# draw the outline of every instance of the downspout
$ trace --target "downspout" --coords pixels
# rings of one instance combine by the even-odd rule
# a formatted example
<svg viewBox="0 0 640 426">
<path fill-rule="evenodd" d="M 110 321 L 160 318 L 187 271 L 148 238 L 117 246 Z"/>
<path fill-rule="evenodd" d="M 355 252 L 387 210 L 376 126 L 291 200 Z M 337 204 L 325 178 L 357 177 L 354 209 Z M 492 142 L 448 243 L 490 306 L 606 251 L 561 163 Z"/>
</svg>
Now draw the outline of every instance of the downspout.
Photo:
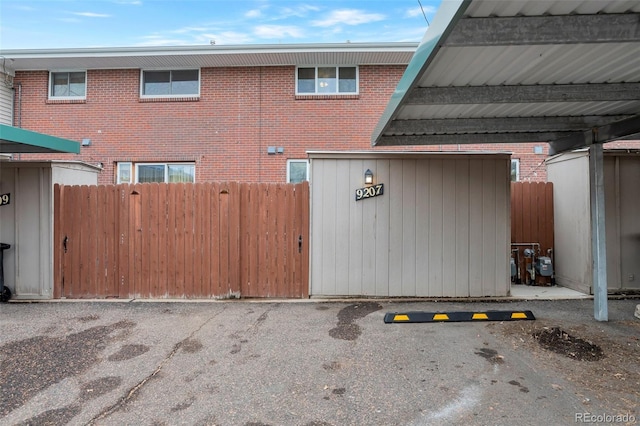
<svg viewBox="0 0 640 426">
<path fill-rule="evenodd" d="M 18 113 L 17 123 L 17 127 L 21 129 L 22 108 L 22 85 L 20 81 L 18 84 L 18 108 L 17 115 Z M 17 155 L 17 160 L 21 160 L 21 155 L 19 152 Z"/>
<path fill-rule="evenodd" d="M 22 98 L 22 85 L 20 81 L 18 84 L 18 110 L 17 115 L 18 113 L 17 126 L 19 128 L 21 128 Z"/>
</svg>

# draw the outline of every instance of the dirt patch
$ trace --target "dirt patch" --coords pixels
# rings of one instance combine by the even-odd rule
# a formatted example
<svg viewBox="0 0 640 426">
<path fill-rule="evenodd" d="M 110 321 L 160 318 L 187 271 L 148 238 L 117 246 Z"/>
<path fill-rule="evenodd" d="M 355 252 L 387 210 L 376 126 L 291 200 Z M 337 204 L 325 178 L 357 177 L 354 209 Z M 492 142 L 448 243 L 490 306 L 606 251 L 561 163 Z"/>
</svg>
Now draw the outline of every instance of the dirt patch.
<svg viewBox="0 0 640 426">
<path fill-rule="evenodd" d="M 546 328 L 531 333 L 541 346 L 556 353 L 581 361 L 597 361 L 605 357 L 603 350 L 597 345 L 593 343 L 572 335 L 558 327 Z"/>
<path fill-rule="evenodd" d="M 525 351 L 542 362 L 552 372 L 563 379 L 576 384 L 578 389 L 584 389 L 584 401 L 588 408 L 590 393 L 613 412 L 639 414 L 640 388 L 640 321 L 621 321 L 602 323 L 575 323 L 563 321 L 562 326 L 550 320 L 540 319 L 535 321 L 508 322 L 488 324 L 493 333 L 500 333 L 510 339 L 514 349 Z"/>
</svg>

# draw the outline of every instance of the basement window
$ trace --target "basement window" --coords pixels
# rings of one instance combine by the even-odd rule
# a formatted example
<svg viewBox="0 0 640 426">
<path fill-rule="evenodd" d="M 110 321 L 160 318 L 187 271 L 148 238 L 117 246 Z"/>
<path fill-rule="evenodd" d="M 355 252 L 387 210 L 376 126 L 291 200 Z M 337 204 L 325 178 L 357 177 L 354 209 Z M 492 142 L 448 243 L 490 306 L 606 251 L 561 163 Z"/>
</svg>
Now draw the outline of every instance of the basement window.
<svg viewBox="0 0 640 426">
<path fill-rule="evenodd" d="M 331 66 L 323 66 L 319 67 L 298 67 L 296 71 L 296 95 L 329 95 L 352 94 L 358 94 L 358 68 L 354 66 L 349 67 Z"/>
<path fill-rule="evenodd" d="M 57 71 L 50 73 L 49 95 L 49 99 L 62 100 L 68 99 L 73 100 L 82 99 L 86 98 L 86 71 Z"/>
<path fill-rule="evenodd" d="M 195 182 L 195 163 L 143 163 L 119 162 L 117 165 L 117 174 L 116 183 L 191 183 Z"/>
<path fill-rule="evenodd" d="M 141 78 L 141 97 L 187 97 L 199 96 L 200 92 L 200 71 L 197 69 L 187 69 L 183 70 L 143 70 Z"/>
</svg>

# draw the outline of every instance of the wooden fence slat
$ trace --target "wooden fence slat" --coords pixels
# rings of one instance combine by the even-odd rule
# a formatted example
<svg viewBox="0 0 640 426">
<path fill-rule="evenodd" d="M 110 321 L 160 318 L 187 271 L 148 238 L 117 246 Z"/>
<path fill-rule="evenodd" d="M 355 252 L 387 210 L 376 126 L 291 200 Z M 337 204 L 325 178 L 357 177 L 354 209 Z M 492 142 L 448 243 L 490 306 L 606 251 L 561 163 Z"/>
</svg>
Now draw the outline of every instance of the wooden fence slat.
<svg viewBox="0 0 640 426">
<path fill-rule="evenodd" d="M 230 226 L 230 238 L 229 245 L 230 251 L 229 255 L 230 267 L 231 291 L 235 294 L 240 294 L 241 289 L 240 280 L 240 263 L 241 259 L 240 252 L 240 219 L 239 213 L 240 209 L 240 184 L 237 182 L 229 182 L 230 192 L 230 208 L 231 208 L 229 220 Z"/>
<path fill-rule="evenodd" d="M 130 280 L 129 268 L 130 266 L 130 240 L 129 236 L 130 228 L 130 218 L 129 195 L 131 190 L 129 184 L 118 185 L 118 208 L 119 206 L 118 226 L 118 298 L 129 298 Z"/>
<path fill-rule="evenodd" d="M 62 243 L 64 237 L 63 232 L 63 220 L 54 220 L 53 240 L 54 254 L 54 275 L 53 298 L 57 299 L 62 296 L 63 280 L 63 263 L 64 249 Z M 54 218 L 63 218 L 64 206 L 64 197 L 63 186 L 59 184 L 54 184 L 54 191 L 53 195 L 54 205 Z"/>
</svg>

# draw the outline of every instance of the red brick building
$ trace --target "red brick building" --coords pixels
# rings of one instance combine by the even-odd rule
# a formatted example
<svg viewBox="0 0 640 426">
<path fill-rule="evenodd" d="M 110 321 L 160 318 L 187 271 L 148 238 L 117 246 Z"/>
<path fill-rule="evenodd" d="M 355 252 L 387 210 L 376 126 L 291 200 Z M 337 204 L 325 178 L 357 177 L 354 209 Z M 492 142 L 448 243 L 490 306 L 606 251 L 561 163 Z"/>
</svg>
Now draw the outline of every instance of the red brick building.
<svg viewBox="0 0 640 426">
<path fill-rule="evenodd" d="M 12 105 L 4 120 L 14 126 L 82 142 L 81 154 L 22 154 L 20 159 L 72 159 L 102 166 L 98 183 L 105 184 L 132 181 L 208 181 L 285 182 L 307 177 L 306 152 L 320 150 L 371 151 L 371 134 L 417 46 L 413 43 L 385 43 L 367 44 L 345 43 L 325 45 L 201 46 L 162 48 L 15 50 L 0 52 L 6 62 L 3 103 L 8 98 Z M 544 161 L 548 152 L 546 144 L 457 145 L 392 148 L 396 150 L 435 150 L 512 151 L 513 171 L 518 180 L 546 180 Z"/>
</svg>

